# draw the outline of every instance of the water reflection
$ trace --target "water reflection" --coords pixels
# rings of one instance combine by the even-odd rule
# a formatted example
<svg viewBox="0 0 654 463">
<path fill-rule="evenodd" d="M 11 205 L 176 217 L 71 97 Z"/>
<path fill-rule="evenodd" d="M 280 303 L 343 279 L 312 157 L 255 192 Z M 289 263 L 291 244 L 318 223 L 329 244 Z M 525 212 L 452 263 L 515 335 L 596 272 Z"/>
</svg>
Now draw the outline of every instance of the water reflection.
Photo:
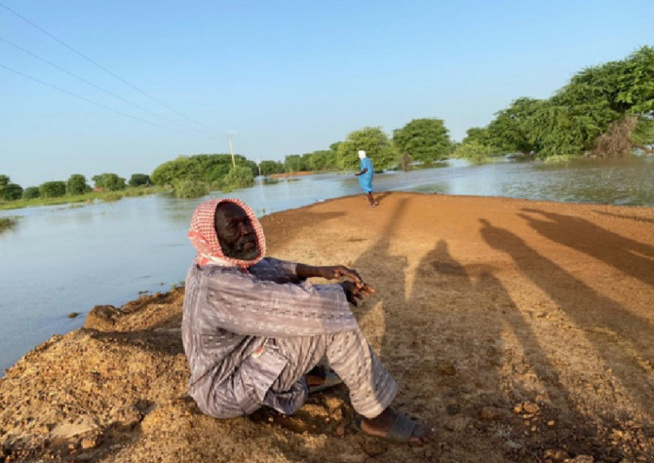
<svg viewBox="0 0 654 463">
<path fill-rule="evenodd" d="M 14 228 L 0 235 L 0 364 L 1 369 L 7 368 L 26 352 L 55 333 L 65 333 L 80 326 L 85 318 L 67 319 L 69 312 L 87 313 L 96 304 L 120 305 L 137 297 L 140 291 L 164 291 L 184 279 L 187 267 L 194 254 L 185 236 L 193 209 L 204 199 L 178 199 L 165 194 L 123 199 L 116 202 L 100 202 L 73 207 L 42 207 L 0 212 L 0 216 L 21 216 Z M 511 197 L 538 200 L 654 206 L 654 156 L 619 160 L 580 160 L 565 165 L 507 162 L 472 167 L 461 161 L 450 161 L 448 167 L 375 175 L 374 191 L 414 191 L 424 193 Z M 361 193 L 357 179 L 351 174 L 322 174 L 269 183 L 259 179 L 254 187 L 229 194 L 248 203 L 259 216 L 299 207 L 337 197 Z M 217 192 L 209 197 L 220 197 Z"/>
</svg>

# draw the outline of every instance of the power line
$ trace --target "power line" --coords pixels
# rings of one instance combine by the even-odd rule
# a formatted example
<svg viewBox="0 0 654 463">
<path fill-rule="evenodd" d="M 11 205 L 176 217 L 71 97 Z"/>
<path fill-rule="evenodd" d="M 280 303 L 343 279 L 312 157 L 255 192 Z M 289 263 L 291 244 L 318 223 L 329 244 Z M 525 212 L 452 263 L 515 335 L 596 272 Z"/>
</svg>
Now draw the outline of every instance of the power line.
<svg viewBox="0 0 654 463">
<path fill-rule="evenodd" d="M 8 40 L 0 37 L 0 41 L 1 41 L 35 58 L 91 86 L 134 107 L 172 123 L 190 130 L 198 132 L 198 129 L 181 123 L 152 111 L 128 100 L 85 79 L 41 57 Z"/>
<path fill-rule="evenodd" d="M 44 29 L 7 6 L 0 2 L 0 6 L 1 6 L 13 14 L 48 36 L 60 44 L 81 57 L 104 71 L 113 77 L 119 80 L 133 89 L 183 118 L 189 121 L 199 125 L 212 132 L 213 132 L 213 129 L 181 113 L 140 89 L 117 75 L 98 63 L 59 39 Z"/>
<path fill-rule="evenodd" d="M 35 77 L 26 74 L 4 65 L 0 64 L 1 67 L 17 74 L 21 76 L 62 92 L 68 95 L 100 107 L 144 123 L 158 127 L 168 131 L 172 130 L 176 132 L 184 134 L 178 130 L 165 127 L 160 125 L 137 117 L 94 101 L 61 88 L 55 85 L 50 84 Z M 209 138 L 208 136 L 203 138 Z"/>
</svg>

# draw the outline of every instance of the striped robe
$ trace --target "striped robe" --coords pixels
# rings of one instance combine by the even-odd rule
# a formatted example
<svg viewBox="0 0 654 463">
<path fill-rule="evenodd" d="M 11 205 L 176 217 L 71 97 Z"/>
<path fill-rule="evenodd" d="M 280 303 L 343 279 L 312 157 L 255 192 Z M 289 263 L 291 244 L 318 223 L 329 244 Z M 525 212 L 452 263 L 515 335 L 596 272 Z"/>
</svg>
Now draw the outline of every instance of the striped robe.
<svg viewBox="0 0 654 463">
<path fill-rule="evenodd" d="M 390 404 L 397 392 L 396 384 L 366 341 L 351 310 L 341 286 L 337 284 L 316 285 L 298 278 L 295 271 L 296 264 L 272 258 L 265 258 L 245 271 L 235 266 L 206 265 L 201 268 L 194 264 L 189 269 L 186 280 L 182 334 L 184 349 L 190 365 L 191 374 L 189 392 L 204 413 L 221 419 L 249 414 L 263 406 L 271 407 L 282 413 L 290 414 L 298 410 L 305 401 L 309 390 L 302 376 L 325 357 L 349 389 L 353 407 L 364 416 L 375 417 Z"/>
</svg>

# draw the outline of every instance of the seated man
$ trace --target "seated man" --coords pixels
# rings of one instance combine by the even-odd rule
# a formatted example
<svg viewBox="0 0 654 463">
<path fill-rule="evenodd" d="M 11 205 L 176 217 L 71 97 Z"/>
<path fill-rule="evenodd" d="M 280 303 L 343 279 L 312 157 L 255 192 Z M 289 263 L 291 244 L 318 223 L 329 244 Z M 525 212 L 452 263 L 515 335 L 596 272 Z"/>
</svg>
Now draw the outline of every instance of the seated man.
<svg viewBox="0 0 654 463">
<path fill-rule="evenodd" d="M 433 438 L 434 429 L 416 422 L 390 407 L 397 391 L 397 385 L 367 342 L 349 306 L 374 292 L 354 271 L 343 266 L 317 267 L 264 257 L 266 248 L 263 231 L 257 218 L 248 206 L 236 199 L 217 199 L 203 202 L 195 209 L 188 236 L 197 253 L 186 279 L 182 332 L 184 349 L 190 365 L 191 375 L 189 392 L 203 413 L 220 419 L 246 415 L 266 405 L 284 414 L 293 414 L 303 405 L 309 392 L 308 377 L 314 385 L 326 380 L 316 376 L 316 367 L 324 357 L 349 390 L 352 406 L 362 417 L 355 424 L 363 433 L 402 442 L 425 443 Z M 338 284 L 313 285 L 306 278 L 348 279 Z"/>
</svg>

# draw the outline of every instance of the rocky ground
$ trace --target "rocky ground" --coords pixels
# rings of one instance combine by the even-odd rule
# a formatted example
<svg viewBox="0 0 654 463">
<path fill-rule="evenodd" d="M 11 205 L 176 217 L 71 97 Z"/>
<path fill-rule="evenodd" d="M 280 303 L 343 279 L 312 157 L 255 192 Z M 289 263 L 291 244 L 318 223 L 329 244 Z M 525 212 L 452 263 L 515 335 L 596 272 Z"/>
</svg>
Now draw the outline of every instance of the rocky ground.
<svg viewBox="0 0 654 463">
<path fill-rule="evenodd" d="M 219 420 L 203 416 L 185 394 L 188 372 L 179 335 L 183 289 L 143 297 L 120 308 L 97 306 L 89 313 L 83 329 L 52 338 L 23 357 L 0 381 L 0 462 L 74 461 L 103 462 L 394 462 L 417 461 L 450 462 L 607 462 L 654 462 L 654 209 L 549 203 L 495 198 L 388 193 L 379 195 L 380 207 L 369 209 L 363 196 L 343 198 L 264 217 L 270 255 L 318 265 L 342 263 L 356 268 L 378 293 L 355 310 L 362 327 L 402 389 L 396 405 L 401 410 L 438 428 L 438 439 L 423 448 L 391 444 L 361 435 L 350 426 L 354 417 L 344 385 L 316 395 L 295 415 L 287 417 L 265 410 L 245 418 Z"/>
</svg>

